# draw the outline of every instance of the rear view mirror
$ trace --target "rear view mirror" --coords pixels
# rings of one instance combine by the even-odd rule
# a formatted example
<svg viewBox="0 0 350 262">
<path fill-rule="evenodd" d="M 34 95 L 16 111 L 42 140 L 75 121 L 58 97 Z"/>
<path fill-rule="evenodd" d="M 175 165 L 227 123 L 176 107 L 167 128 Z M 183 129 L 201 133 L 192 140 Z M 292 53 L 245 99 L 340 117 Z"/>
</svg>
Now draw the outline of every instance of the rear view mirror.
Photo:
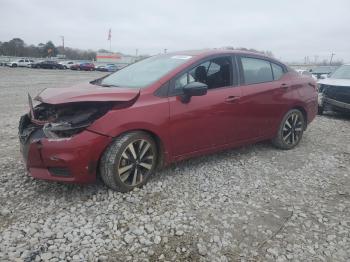
<svg viewBox="0 0 350 262">
<path fill-rule="evenodd" d="M 189 102 L 191 97 L 194 96 L 202 96 L 206 94 L 208 89 L 208 87 L 206 84 L 199 82 L 191 82 L 183 87 L 183 95 L 181 96 L 181 100 L 183 103 L 187 103 Z"/>
</svg>

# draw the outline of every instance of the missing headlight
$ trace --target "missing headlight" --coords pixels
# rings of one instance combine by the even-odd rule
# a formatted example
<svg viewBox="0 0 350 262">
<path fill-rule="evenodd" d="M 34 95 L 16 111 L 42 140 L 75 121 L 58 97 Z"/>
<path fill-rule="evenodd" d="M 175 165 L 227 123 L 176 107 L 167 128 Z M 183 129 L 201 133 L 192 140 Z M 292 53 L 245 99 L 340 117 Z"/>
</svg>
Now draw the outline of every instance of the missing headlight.
<svg viewBox="0 0 350 262">
<path fill-rule="evenodd" d="M 70 137 L 82 131 L 91 124 L 110 110 L 115 103 L 110 102 L 83 102 L 79 103 L 71 103 L 56 105 L 42 103 L 34 108 L 35 118 L 30 121 L 39 128 L 41 127 L 46 137 L 51 138 L 61 138 Z"/>
</svg>

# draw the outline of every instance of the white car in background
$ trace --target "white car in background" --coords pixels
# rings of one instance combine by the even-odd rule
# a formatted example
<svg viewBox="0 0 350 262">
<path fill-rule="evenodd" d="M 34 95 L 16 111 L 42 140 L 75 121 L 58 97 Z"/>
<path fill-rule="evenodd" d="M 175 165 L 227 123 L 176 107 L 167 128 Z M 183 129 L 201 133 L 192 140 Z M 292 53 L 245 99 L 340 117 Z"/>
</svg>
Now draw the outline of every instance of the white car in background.
<svg viewBox="0 0 350 262">
<path fill-rule="evenodd" d="M 317 79 L 317 77 L 310 72 L 310 71 L 302 69 L 298 69 L 294 70 L 297 71 L 300 75 L 304 75 L 309 76 L 315 79 L 316 81 Z"/>
<path fill-rule="evenodd" d="M 22 59 L 18 59 L 7 63 L 6 65 L 10 67 L 29 67 L 34 61 L 30 59 L 26 58 L 20 58 Z"/>
<path fill-rule="evenodd" d="M 61 64 L 64 68 L 65 69 L 70 69 L 71 66 L 77 63 L 73 61 L 63 61 L 58 64 Z"/>
</svg>

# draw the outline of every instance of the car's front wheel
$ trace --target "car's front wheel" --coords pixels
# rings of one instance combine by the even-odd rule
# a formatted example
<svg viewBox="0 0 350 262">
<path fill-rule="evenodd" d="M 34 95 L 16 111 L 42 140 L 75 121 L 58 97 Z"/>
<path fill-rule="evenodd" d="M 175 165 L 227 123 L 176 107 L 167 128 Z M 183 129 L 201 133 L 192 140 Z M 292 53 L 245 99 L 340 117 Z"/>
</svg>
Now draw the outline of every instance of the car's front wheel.
<svg viewBox="0 0 350 262">
<path fill-rule="evenodd" d="M 291 109 L 293 110 L 288 111 L 283 118 L 279 127 L 278 132 L 276 136 L 272 141 L 273 145 L 281 149 L 291 149 L 295 147 L 300 141 L 302 137 L 305 127 L 305 118 L 303 114 L 300 110 L 296 109 Z"/>
<path fill-rule="evenodd" d="M 114 190 L 122 192 L 127 192 L 132 190 L 137 187 L 141 187 L 146 184 L 150 176 L 155 170 L 158 157 L 157 147 L 151 136 L 144 132 L 138 131 L 133 131 L 120 136 L 121 137 L 116 138 L 106 150 L 103 155 L 100 164 L 100 174 L 102 179 L 107 186 Z"/>
</svg>

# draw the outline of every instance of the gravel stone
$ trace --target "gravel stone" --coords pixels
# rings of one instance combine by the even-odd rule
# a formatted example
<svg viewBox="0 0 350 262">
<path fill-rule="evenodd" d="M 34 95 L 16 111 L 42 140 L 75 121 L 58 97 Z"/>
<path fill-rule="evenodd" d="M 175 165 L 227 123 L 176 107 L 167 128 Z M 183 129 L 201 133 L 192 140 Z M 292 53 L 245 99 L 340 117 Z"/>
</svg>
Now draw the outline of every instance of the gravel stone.
<svg viewBox="0 0 350 262">
<path fill-rule="evenodd" d="M 161 237 L 159 236 L 155 236 L 154 239 L 154 243 L 156 244 L 160 244 L 161 242 Z"/>
<path fill-rule="evenodd" d="M 0 210 L 0 215 L 3 216 L 7 216 L 11 214 L 11 211 L 5 208 L 4 208 Z"/>
</svg>

